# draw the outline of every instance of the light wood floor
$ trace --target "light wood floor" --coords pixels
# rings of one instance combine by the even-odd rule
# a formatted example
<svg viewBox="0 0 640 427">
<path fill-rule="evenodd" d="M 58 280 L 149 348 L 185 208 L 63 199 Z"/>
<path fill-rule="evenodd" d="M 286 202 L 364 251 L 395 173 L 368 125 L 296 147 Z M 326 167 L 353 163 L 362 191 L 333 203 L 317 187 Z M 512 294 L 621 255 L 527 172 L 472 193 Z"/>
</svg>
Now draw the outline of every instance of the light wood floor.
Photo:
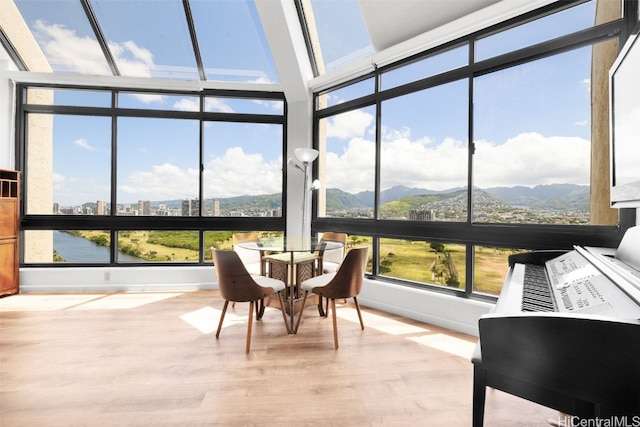
<svg viewBox="0 0 640 427">
<path fill-rule="evenodd" d="M 268 307 L 262 321 L 255 322 L 251 352 L 245 355 L 247 303 L 229 309 L 219 341 L 214 338 L 222 302 L 217 291 L 165 293 L 65 294 L 21 294 L 0 299 L 0 426 L 286 426 L 471 426 L 472 378 L 471 354 L 476 338 L 363 307 L 365 330 L 361 332 L 353 306 L 341 304 L 338 309 L 340 348 L 334 351 L 331 320 L 318 317 L 316 308 L 308 307 L 297 335 L 287 335 L 280 311 Z M 485 426 L 546 426 L 548 418 L 557 417 L 556 412 L 491 389 L 487 394 Z"/>
</svg>

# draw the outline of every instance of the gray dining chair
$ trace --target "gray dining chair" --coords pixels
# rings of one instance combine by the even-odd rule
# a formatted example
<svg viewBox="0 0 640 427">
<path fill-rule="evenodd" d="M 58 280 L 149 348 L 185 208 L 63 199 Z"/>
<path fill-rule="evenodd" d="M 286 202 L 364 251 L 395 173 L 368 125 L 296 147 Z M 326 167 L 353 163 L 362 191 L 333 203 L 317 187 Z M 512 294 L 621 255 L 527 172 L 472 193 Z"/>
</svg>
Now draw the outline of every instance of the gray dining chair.
<svg viewBox="0 0 640 427">
<path fill-rule="evenodd" d="M 364 330 L 364 325 L 359 305 L 357 300 L 357 296 L 361 291 L 363 284 L 368 252 L 368 246 L 352 248 L 347 254 L 337 272 L 320 275 L 302 282 L 301 288 L 304 292 L 302 307 L 305 306 L 307 297 L 310 292 L 329 300 L 332 314 L 335 350 L 338 348 L 337 320 L 335 304 L 335 299 L 342 299 L 353 298 L 362 330 Z M 297 331 L 302 317 L 302 311 L 298 317 L 296 329 Z"/>
<path fill-rule="evenodd" d="M 219 338 L 222 326 L 229 302 L 250 302 L 246 343 L 246 353 L 250 351 L 253 318 L 255 309 L 257 319 L 259 320 L 264 306 L 264 299 L 273 295 L 277 295 L 286 329 L 289 332 L 282 295 L 285 285 L 282 281 L 263 276 L 253 276 L 249 273 L 236 252 L 232 250 L 217 250 L 212 247 L 212 257 L 217 277 L 221 296 L 225 300 L 215 338 Z"/>
</svg>

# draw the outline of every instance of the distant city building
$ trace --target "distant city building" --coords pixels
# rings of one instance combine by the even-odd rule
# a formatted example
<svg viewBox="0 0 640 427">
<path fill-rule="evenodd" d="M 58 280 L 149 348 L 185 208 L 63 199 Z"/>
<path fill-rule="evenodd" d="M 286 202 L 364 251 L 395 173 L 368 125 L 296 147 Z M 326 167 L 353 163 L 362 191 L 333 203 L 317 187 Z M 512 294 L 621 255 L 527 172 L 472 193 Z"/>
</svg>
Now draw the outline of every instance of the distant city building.
<svg viewBox="0 0 640 427">
<path fill-rule="evenodd" d="M 151 206 L 150 201 L 146 200 L 139 200 L 138 203 L 138 215 L 146 216 L 150 216 L 151 214 Z"/>
<path fill-rule="evenodd" d="M 193 199 L 184 199 L 182 202 L 182 216 L 198 216 L 199 214 L 199 200 L 200 199 L 197 198 Z"/>
<path fill-rule="evenodd" d="M 211 216 L 220 216 L 220 200 L 218 199 L 212 199 L 212 205 Z"/>
<path fill-rule="evenodd" d="M 435 220 L 435 212 L 431 209 L 417 209 L 415 210 L 409 210 L 408 215 L 408 220 L 419 221 L 431 221 Z"/>
<path fill-rule="evenodd" d="M 55 214 L 60 213 L 60 209 L 59 202 L 58 204 L 57 202 L 53 204 L 53 213 Z"/>
<path fill-rule="evenodd" d="M 99 215 L 107 215 L 108 213 L 107 206 L 107 202 L 102 200 L 98 200 L 96 203 L 96 214 Z"/>
</svg>

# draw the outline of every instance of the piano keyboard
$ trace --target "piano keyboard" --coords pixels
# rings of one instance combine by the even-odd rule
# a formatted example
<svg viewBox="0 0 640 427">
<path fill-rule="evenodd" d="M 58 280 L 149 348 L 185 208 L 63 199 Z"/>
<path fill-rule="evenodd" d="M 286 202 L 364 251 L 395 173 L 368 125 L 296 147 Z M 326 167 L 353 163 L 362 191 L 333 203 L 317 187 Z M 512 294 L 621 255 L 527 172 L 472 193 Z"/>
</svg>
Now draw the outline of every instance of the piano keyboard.
<svg viewBox="0 0 640 427">
<path fill-rule="evenodd" d="M 525 270 L 523 284 L 523 289 L 521 310 L 534 312 L 539 311 L 544 311 L 549 312 L 556 311 L 554 300 L 546 273 L 546 269 L 543 265 L 525 264 Z"/>
</svg>

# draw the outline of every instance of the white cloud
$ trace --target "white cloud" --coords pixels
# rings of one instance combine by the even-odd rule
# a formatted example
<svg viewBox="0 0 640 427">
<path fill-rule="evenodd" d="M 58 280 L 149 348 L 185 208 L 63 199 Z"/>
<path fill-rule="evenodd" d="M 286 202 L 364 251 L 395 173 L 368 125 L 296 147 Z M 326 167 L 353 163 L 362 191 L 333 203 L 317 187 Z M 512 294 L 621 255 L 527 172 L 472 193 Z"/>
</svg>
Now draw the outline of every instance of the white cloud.
<svg viewBox="0 0 640 427">
<path fill-rule="evenodd" d="M 131 195 L 135 200 L 121 200 L 122 203 L 127 203 L 139 200 L 159 200 L 168 199 L 191 198 L 197 197 L 198 191 L 198 170 L 189 168 L 185 169 L 179 167 L 168 163 L 161 165 L 153 165 L 149 171 L 137 171 L 129 175 L 124 182 L 119 188 L 123 193 Z M 121 195 L 121 199 L 127 198 Z"/>
<path fill-rule="evenodd" d="M 281 168 L 281 159 L 276 159 L 271 162 L 265 162 L 261 154 L 246 154 L 241 147 L 229 148 L 222 157 L 212 159 L 206 164 L 204 173 L 205 195 L 207 199 L 216 197 L 223 198 L 241 195 L 250 195 L 271 194 L 281 192 L 282 175 Z M 137 200 L 154 200 L 192 198 L 198 197 L 198 170 L 189 168 L 185 169 L 169 163 L 161 165 L 155 165 L 146 171 L 137 171 L 129 175 L 119 187 L 120 192 L 130 196 L 120 196 L 123 203 L 131 203 Z"/>
<path fill-rule="evenodd" d="M 590 142 L 578 137 L 548 137 L 535 133 L 523 133 L 498 146 L 486 141 L 476 141 L 476 152 L 474 160 L 475 185 L 484 188 L 499 186 L 533 186 L 541 184 L 562 183 L 589 184 Z M 439 143 L 428 138 L 411 140 L 407 128 L 400 131 L 385 132 L 385 141 L 382 145 L 381 182 L 382 190 L 398 185 L 435 190 L 444 190 L 467 185 L 467 174 L 468 150 L 465 142 L 449 138 Z M 375 148 L 373 141 L 360 138 L 352 138 L 340 153 L 328 152 L 326 156 L 327 166 L 327 178 L 326 187 L 337 188 L 352 193 L 373 189 L 374 179 L 373 167 Z"/>
<path fill-rule="evenodd" d="M 367 128 L 374 123 L 374 116 L 371 114 L 361 110 L 355 110 L 338 115 L 333 118 L 328 120 L 327 131 L 327 137 L 330 138 L 335 137 L 343 139 L 347 139 L 355 137 L 362 137 L 365 135 Z"/>
<path fill-rule="evenodd" d="M 180 111 L 199 111 L 199 100 L 194 98 L 182 98 L 173 104 L 173 108 Z"/>
<path fill-rule="evenodd" d="M 75 140 L 73 143 L 75 146 L 88 151 L 97 151 L 97 149 L 89 144 L 86 139 L 82 138 Z"/>
<path fill-rule="evenodd" d="M 85 74 L 102 75 L 110 75 L 111 73 L 98 42 L 88 37 L 81 38 L 76 35 L 75 31 L 66 28 L 60 25 L 49 25 L 39 19 L 35 24 L 35 29 L 39 41 L 51 63 L 58 66 Z"/>
<path fill-rule="evenodd" d="M 568 183 L 585 185 L 589 184 L 590 159 L 590 141 L 577 137 L 562 137 L 556 136 L 546 137 L 534 132 L 521 134 L 500 145 L 495 145 L 486 141 L 476 141 L 476 152 L 474 164 L 475 172 L 475 185 L 483 188 L 497 186 L 513 186 L 517 185 L 534 186 L 539 184 Z"/>
<path fill-rule="evenodd" d="M 217 112 L 228 113 L 232 113 L 235 111 L 220 98 L 207 97 L 205 100 L 205 111 Z"/>
<path fill-rule="evenodd" d="M 234 147 L 227 150 L 222 157 L 216 158 L 207 162 L 204 175 L 205 187 L 205 192 L 212 197 L 217 197 L 221 198 L 247 194 L 254 195 L 280 193 L 282 189 L 282 159 L 278 158 L 269 162 L 265 161 L 261 154 L 248 154 L 240 147 Z"/>
</svg>

